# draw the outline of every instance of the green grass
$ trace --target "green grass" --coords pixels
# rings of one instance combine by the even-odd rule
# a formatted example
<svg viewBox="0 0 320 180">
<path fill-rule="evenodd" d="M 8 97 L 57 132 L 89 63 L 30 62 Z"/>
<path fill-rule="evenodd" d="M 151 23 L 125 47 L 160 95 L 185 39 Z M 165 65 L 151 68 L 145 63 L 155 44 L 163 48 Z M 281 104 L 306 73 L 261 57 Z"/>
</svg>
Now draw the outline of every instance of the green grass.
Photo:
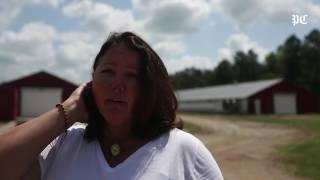
<svg viewBox="0 0 320 180">
<path fill-rule="evenodd" d="M 300 176 L 308 177 L 315 180 L 320 180 L 320 115 L 294 116 L 253 116 L 243 115 L 239 116 L 231 115 L 229 116 L 224 116 L 228 119 L 233 120 L 246 120 L 251 121 L 268 123 L 296 128 L 301 130 L 307 135 L 306 139 L 302 142 L 287 145 L 283 146 L 278 149 L 285 161 L 295 166 L 295 173 Z"/>
<path fill-rule="evenodd" d="M 308 177 L 312 179 L 319 180 L 320 178 L 320 170 L 319 172 L 320 164 L 320 140 L 315 138 L 314 139 L 310 139 L 304 143 L 287 145 L 280 148 L 279 151 L 284 156 L 286 161 L 291 164 L 295 165 L 295 171 L 297 175 L 302 176 Z"/>
<path fill-rule="evenodd" d="M 320 115 L 313 115 L 291 116 L 260 115 L 227 115 L 204 113 L 182 113 L 180 114 L 203 116 L 209 118 L 215 116 L 219 116 L 226 120 L 237 121 L 247 121 L 265 123 L 299 129 L 306 135 L 306 140 L 305 138 L 303 142 L 299 142 L 292 144 L 285 145 L 278 148 L 278 152 L 283 156 L 284 161 L 294 166 L 296 174 L 300 176 L 308 177 L 315 180 L 320 180 Z"/>
<path fill-rule="evenodd" d="M 315 115 L 295 116 L 285 116 L 265 115 L 223 115 L 224 119 L 232 120 L 249 121 L 265 123 L 268 123 L 278 125 L 283 125 L 288 126 L 294 128 L 298 128 L 307 132 L 320 133 L 320 115 Z"/>
<path fill-rule="evenodd" d="M 196 112 L 188 113 L 184 112 L 178 114 L 183 115 L 193 115 L 211 118 L 215 116 L 223 117 L 223 119 L 235 121 L 251 121 L 255 122 L 268 123 L 278 125 L 283 125 L 295 128 L 298 128 L 307 131 L 311 131 L 315 133 L 320 133 L 320 115 L 308 115 L 292 116 L 288 116 L 266 115 L 228 115 L 224 114 L 202 113 L 194 113 Z"/>
<path fill-rule="evenodd" d="M 183 130 L 188 132 L 192 134 L 197 134 L 206 133 L 206 130 L 205 130 L 201 127 L 197 125 L 190 123 L 184 122 L 184 125 Z"/>
</svg>

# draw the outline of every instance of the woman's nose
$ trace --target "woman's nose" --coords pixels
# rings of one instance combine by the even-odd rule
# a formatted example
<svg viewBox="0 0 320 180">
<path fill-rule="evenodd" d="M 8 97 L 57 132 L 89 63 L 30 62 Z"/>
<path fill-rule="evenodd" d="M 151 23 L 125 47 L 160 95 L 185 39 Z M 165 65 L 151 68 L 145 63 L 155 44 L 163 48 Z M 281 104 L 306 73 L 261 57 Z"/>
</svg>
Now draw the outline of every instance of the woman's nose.
<svg viewBox="0 0 320 180">
<path fill-rule="evenodd" d="M 124 92 L 125 88 L 125 86 L 124 79 L 120 77 L 115 77 L 112 82 L 111 87 L 114 92 L 119 93 L 120 93 Z"/>
</svg>

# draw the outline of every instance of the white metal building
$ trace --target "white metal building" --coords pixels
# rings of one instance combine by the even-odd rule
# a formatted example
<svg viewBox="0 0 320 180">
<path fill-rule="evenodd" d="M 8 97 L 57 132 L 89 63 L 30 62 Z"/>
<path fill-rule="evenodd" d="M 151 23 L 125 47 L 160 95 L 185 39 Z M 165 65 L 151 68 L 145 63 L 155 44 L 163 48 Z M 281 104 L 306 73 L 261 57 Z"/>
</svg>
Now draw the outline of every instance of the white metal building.
<svg viewBox="0 0 320 180">
<path fill-rule="evenodd" d="M 298 85 L 289 82 L 281 79 L 273 79 L 271 80 L 256 81 L 254 82 L 238 83 L 223 85 L 189 89 L 176 91 L 176 96 L 178 100 L 178 111 L 192 111 L 223 112 L 253 113 L 258 114 L 264 113 L 281 114 L 292 114 L 314 112 L 319 112 L 318 99 Z"/>
</svg>

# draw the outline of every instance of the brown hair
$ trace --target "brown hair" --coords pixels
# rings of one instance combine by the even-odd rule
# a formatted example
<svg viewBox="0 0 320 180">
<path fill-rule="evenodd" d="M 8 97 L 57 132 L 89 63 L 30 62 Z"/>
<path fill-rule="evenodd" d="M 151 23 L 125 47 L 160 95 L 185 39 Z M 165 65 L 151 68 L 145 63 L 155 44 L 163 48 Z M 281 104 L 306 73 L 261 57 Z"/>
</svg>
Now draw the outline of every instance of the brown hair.
<svg viewBox="0 0 320 180">
<path fill-rule="evenodd" d="M 177 100 L 170 82 L 168 73 L 161 59 L 155 51 L 141 38 L 137 35 L 131 32 L 125 32 L 121 33 L 112 33 L 108 38 L 101 48 L 95 59 L 93 66 L 93 73 L 99 65 L 102 56 L 110 49 L 115 46 L 123 43 L 131 50 L 138 52 L 141 58 L 140 69 L 140 95 L 137 103 L 135 106 L 132 131 L 132 134 L 137 137 L 147 139 L 153 139 L 175 127 L 174 119 L 175 120 L 177 105 Z M 88 125 L 85 131 L 85 139 L 92 140 L 99 136 L 102 131 L 103 125 L 103 118 L 97 108 L 92 95 L 92 89 L 88 88 L 91 93 L 88 93 L 88 89 L 84 94 L 85 100 L 89 115 Z"/>
</svg>

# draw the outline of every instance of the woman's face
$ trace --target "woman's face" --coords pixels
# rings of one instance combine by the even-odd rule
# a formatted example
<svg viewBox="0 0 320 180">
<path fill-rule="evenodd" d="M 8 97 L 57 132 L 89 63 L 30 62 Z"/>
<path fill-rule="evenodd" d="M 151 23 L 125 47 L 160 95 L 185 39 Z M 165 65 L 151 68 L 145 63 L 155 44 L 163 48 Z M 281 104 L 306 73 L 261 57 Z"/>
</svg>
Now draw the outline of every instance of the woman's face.
<svg viewBox="0 0 320 180">
<path fill-rule="evenodd" d="M 124 44 L 120 43 L 120 44 L 115 46 L 110 49 L 102 56 L 98 66 L 93 74 L 93 92 L 96 103 L 100 112 L 106 121 L 109 126 L 119 126 L 130 123 L 133 114 L 134 106 L 138 98 L 139 94 L 139 67 L 140 57 L 138 53 L 132 50 L 129 50 Z"/>
</svg>

